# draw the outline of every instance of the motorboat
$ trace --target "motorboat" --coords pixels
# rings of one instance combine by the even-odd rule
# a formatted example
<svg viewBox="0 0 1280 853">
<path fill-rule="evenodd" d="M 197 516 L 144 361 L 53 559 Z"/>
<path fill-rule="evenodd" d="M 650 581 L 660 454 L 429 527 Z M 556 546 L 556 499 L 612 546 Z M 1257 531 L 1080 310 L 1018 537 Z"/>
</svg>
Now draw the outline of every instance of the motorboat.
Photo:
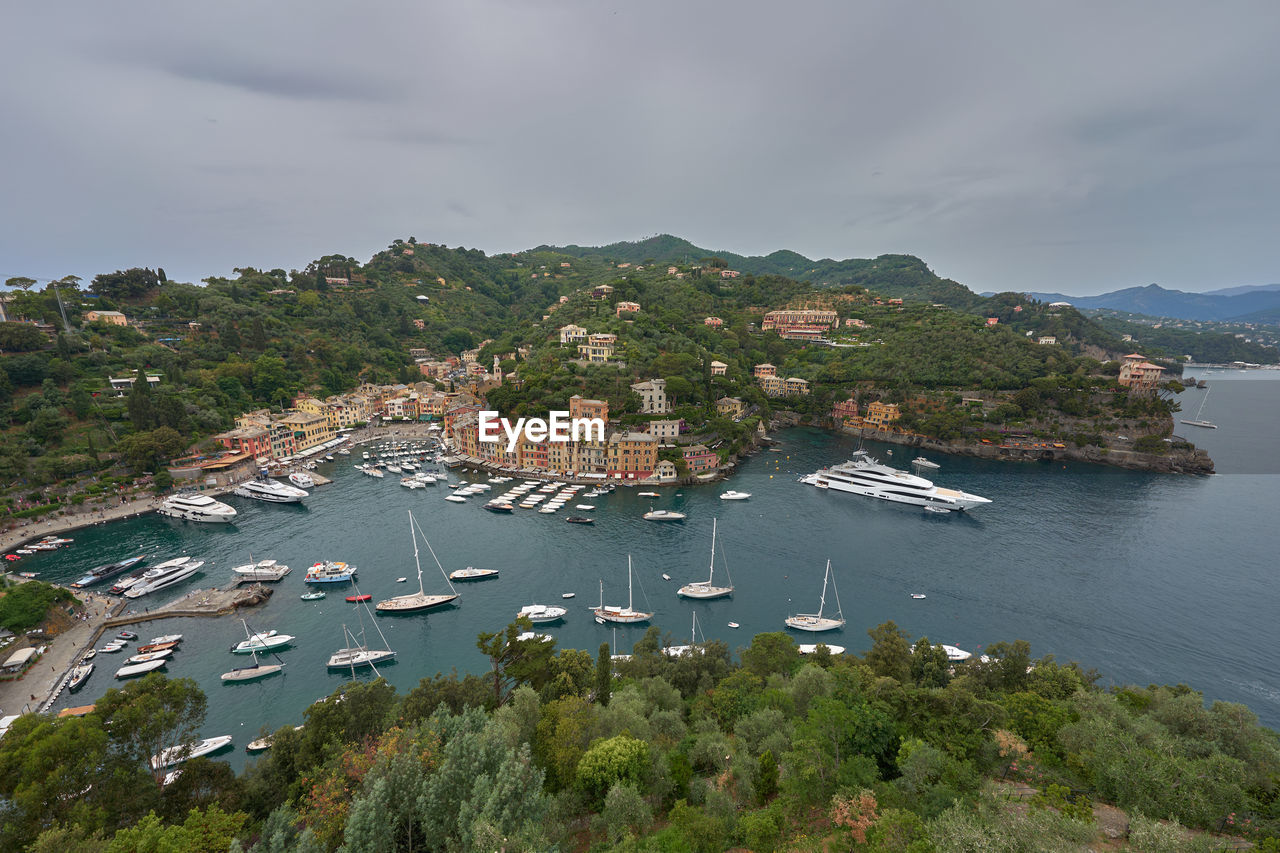
<svg viewBox="0 0 1280 853">
<path fill-rule="evenodd" d="M 87 574 L 69 585 L 73 588 L 83 588 L 94 585 L 112 577 L 119 575 L 144 562 L 145 556 L 136 556 L 113 563 L 100 566 L 90 570 Z"/>
<path fill-rule="evenodd" d="M 214 753 L 230 745 L 233 739 L 231 735 L 225 735 L 167 748 L 151 757 L 150 762 L 152 769 L 157 771 L 165 768 L 174 766 L 186 760 Z"/>
<path fill-rule="evenodd" d="M 149 569 L 136 569 L 128 575 L 120 579 L 107 591 L 112 594 L 122 595 L 128 590 L 136 585 L 145 576 Z M 182 566 L 191 561 L 191 557 L 183 556 L 160 563 L 153 567 L 154 570 L 175 568 Z"/>
<path fill-rule="evenodd" d="M 940 465 L 922 456 L 918 456 L 912 461 L 912 465 L 918 468 L 924 469 L 935 470 L 940 469 Z"/>
<path fill-rule="evenodd" d="M 159 514 L 174 518 L 198 522 L 213 523 L 229 523 L 235 519 L 237 512 L 234 508 L 205 494 L 183 492 L 172 495 L 166 498 L 156 510 Z"/>
<path fill-rule="evenodd" d="M 137 652 L 144 653 L 176 648 L 179 645 L 179 641 L 167 641 L 158 643 L 154 642 L 137 647 Z"/>
<path fill-rule="evenodd" d="M 467 498 L 458 494 L 450 494 L 445 496 L 444 500 L 455 503 L 467 503 Z"/>
<path fill-rule="evenodd" d="M 484 509 L 496 513 L 512 513 L 514 508 L 511 503 L 499 500 L 495 500 L 489 502 L 484 505 Z"/>
<path fill-rule="evenodd" d="M 948 661 L 953 663 L 965 661 L 972 657 L 972 653 L 968 652 L 953 645 L 943 644 L 941 645 L 948 658 Z"/>
<path fill-rule="evenodd" d="M 181 564 L 173 566 L 167 569 L 153 568 L 149 570 L 132 586 L 124 592 L 124 598 L 135 599 L 153 593 L 177 584 L 192 577 L 204 565 L 203 561 L 191 560 Z"/>
<path fill-rule="evenodd" d="M 268 476 L 266 470 L 262 469 L 256 477 L 237 486 L 232 492 L 239 496 L 274 503 L 297 503 L 308 497 L 309 493 L 302 489 L 292 485 L 288 485 L 272 479 Z"/>
<path fill-rule="evenodd" d="M 248 634 L 246 639 L 232 646 L 230 651 L 235 654 L 247 654 L 272 650 L 289 644 L 296 638 L 292 635 L 282 634 L 275 630 L 271 630 L 254 634 Z"/>
<path fill-rule="evenodd" d="M 165 666 L 167 661 L 163 659 L 158 659 L 139 663 L 127 664 L 118 669 L 115 673 L 116 679 L 121 679 L 133 677 L 145 674 L 153 671 Z"/>
<path fill-rule="evenodd" d="M 652 521 L 673 522 L 684 521 L 688 516 L 684 513 L 668 510 L 653 510 L 644 514 L 643 519 Z"/>
<path fill-rule="evenodd" d="M 728 627 L 733 629 L 737 629 L 741 627 L 740 623 L 735 621 L 731 621 L 727 623 Z"/>
<path fill-rule="evenodd" d="M 819 609 L 816 614 L 799 614 L 788 617 L 785 621 L 786 626 L 798 630 L 809 632 L 822 632 L 842 628 L 845 623 L 839 603 L 838 592 L 835 586 L 830 560 L 828 560 L 825 574 Z M 835 618 L 824 616 L 825 600 L 826 591 L 829 583 L 836 597 L 837 607 L 837 614 Z"/>
<path fill-rule="evenodd" d="M 537 604 L 522 606 L 517 616 L 527 617 L 533 625 L 546 624 L 557 622 L 563 619 L 567 612 L 566 607 Z"/>
<path fill-rule="evenodd" d="M 279 563 L 274 559 L 265 559 L 232 568 L 236 581 L 277 581 L 289 574 L 291 570 L 289 566 Z"/>
<path fill-rule="evenodd" d="M 317 590 L 317 591 L 308 592 L 300 595 L 300 600 L 309 601 L 324 599 L 326 596 L 326 592 Z"/>
<path fill-rule="evenodd" d="M 717 520 L 713 518 L 713 533 L 712 537 L 709 576 L 706 581 L 693 582 L 680 587 L 677 592 L 679 596 L 697 599 L 712 599 L 730 596 L 734 590 L 731 579 L 728 586 L 714 586 L 714 567 Z M 725 570 L 727 576 L 727 564 Z M 722 553 L 722 563 L 724 558 Z"/>
<path fill-rule="evenodd" d="M 120 640 L 129 641 L 138 640 L 138 634 L 133 631 L 123 630 L 117 633 L 116 638 Z"/>
<path fill-rule="evenodd" d="M 474 581 L 495 578 L 499 576 L 499 569 L 481 568 L 468 566 L 468 567 L 450 572 L 448 576 L 450 580 L 457 581 Z"/>
<path fill-rule="evenodd" d="M 93 650 L 97 653 L 104 653 L 108 654 L 115 653 L 122 651 L 127 644 L 123 641 L 116 640 L 107 643 L 99 649 Z"/>
<path fill-rule="evenodd" d="M 173 655 L 174 649 L 164 649 L 164 650 L 141 653 L 125 659 L 125 664 L 135 664 L 167 659 Z"/>
<path fill-rule="evenodd" d="M 82 687 L 94 670 L 94 664 L 90 663 L 84 663 L 72 668 L 67 684 L 67 689 L 73 693 Z"/>
<path fill-rule="evenodd" d="M 745 500 L 751 498 L 751 493 L 732 490 L 728 490 L 720 495 L 720 500 Z"/>
<path fill-rule="evenodd" d="M 372 599 L 372 594 L 353 594 L 345 597 L 346 602 L 356 603 L 368 601 Z"/>
<path fill-rule="evenodd" d="M 583 516 L 571 516 L 565 519 L 567 523 L 580 524 L 593 524 L 595 519 Z"/>
<path fill-rule="evenodd" d="M 834 491 L 848 492 L 889 501 L 927 507 L 933 506 L 951 510 L 966 510 L 990 503 L 989 499 L 957 490 L 937 486 L 930 480 L 898 470 L 880 463 L 865 450 L 854 451 L 850 460 L 821 470 L 801 478 L 801 482 Z"/>
<path fill-rule="evenodd" d="M 411 613 L 424 611 L 449 604 L 458 599 L 459 595 L 453 587 L 450 576 L 445 574 L 443 567 L 437 559 L 437 565 L 451 590 L 451 594 L 425 594 L 418 545 L 418 536 L 421 535 L 434 559 L 435 554 L 410 511 L 409 515 L 411 539 L 413 543 L 416 573 L 420 589 L 416 592 L 394 597 L 378 602 L 375 609 L 380 613 Z"/>
<path fill-rule="evenodd" d="M 316 484 L 311 475 L 304 471 L 289 473 L 288 478 L 293 485 L 301 489 L 309 489 L 314 488 Z"/>
<path fill-rule="evenodd" d="M 570 599 L 575 597 L 577 593 L 571 592 L 566 592 L 561 595 L 562 599 Z"/>
<path fill-rule="evenodd" d="M 598 621 L 628 624 L 636 624 L 649 621 L 654 616 L 652 612 L 637 611 L 633 608 L 632 585 L 632 567 L 630 554 L 628 557 L 628 604 L 625 608 L 617 606 L 606 606 L 603 602 L 603 581 L 600 582 L 600 605 L 592 611 Z"/>
<path fill-rule="evenodd" d="M 915 600 L 922 600 L 926 598 L 926 594 L 920 593 L 913 593 L 909 596 Z"/>
<path fill-rule="evenodd" d="M 180 643 L 183 638 L 183 634 L 171 634 L 169 635 L 163 635 L 153 638 L 148 641 L 149 644 L 157 644 Z"/>
<path fill-rule="evenodd" d="M 597 508 L 595 505 L 587 504 L 575 504 L 574 509 L 581 511 L 593 511 Z"/>
<path fill-rule="evenodd" d="M 660 493 L 652 491 L 642 491 L 637 493 L 637 496 L 642 497 L 652 498 L 656 498 L 660 497 Z"/>
<path fill-rule="evenodd" d="M 338 583 L 352 581 L 356 576 L 358 571 L 356 567 L 340 561 L 321 561 L 314 564 L 308 569 L 304 582 L 309 584 L 322 583 Z"/>
</svg>

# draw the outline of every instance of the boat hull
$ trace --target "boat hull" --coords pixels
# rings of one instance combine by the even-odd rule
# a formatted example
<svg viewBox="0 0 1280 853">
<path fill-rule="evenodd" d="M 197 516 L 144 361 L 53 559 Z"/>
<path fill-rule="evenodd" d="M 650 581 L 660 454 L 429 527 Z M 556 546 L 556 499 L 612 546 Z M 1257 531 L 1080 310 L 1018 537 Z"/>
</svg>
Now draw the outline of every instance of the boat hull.
<svg viewBox="0 0 1280 853">
<path fill-rule="evenodd" d="M 785 620 L 786 626 L 795 630 L 815 633 L 836 630 L 842 628 L 845 624 L 844 620 L 813 616 L 802 615 L 791 617 Z"/>
<path fill-rule="evenodd" d="M 380 613 L 409 613 L 420 612 L 444 606 L 453 602 L 460 596 L 456 595 L 420 595 L 415 593 L 378 602 L 375 606 L 375 610 Z"/>
<path fill-rule="evenodd" d="M 283 664 L 262 664 L 252 667 L 236 668 L 221 675 L 221 681 L 229 683 L 251 681 L 267 677 L 282 671 Z"/>
<path fill-rule="evenodd" d="M 694 583 L 683 586 L 677 592 L 678 596 L 689 598 L 707 600 L 732 596 L 733 587 L 718 587 L 705 584 Z"/>
</svg>

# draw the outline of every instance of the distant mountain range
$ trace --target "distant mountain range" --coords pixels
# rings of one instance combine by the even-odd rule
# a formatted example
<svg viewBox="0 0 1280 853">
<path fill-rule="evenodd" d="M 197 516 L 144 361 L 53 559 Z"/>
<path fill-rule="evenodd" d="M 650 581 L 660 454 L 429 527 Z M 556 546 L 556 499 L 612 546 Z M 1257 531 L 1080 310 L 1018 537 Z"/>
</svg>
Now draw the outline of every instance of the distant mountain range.
<svg viewBox="0 0 1280 853">
<path fill-rule="evenodd" d="M 1204 293 L 1194 293 L 1168 289 L 1153 284 L 1143 287 L 1134 287 L 1094 296 L 1071 296 L 1058 293 L 1028 292 L 1028 296 L 1046 302 L 1065 301 L 1080 309 L 1111 309 L 1159 317 L 1165 317 L 1196 321 L 1228 321 L 1273 323 L 1280 308 L 1280 284 L 1235 287 Z"/>
</svg>

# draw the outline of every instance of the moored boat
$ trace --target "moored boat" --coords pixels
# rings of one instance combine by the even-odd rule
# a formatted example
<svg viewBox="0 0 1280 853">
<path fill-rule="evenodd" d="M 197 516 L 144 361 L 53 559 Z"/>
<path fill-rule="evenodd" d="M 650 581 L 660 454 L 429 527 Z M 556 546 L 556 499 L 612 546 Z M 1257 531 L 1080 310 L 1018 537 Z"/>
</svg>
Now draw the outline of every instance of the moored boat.
<svg viewBox="0 0 1280 853">
<path fill-rule="evenodd" d="M 358 568 L 342 561 L 321 561 L 314 564 L 308 569 L 304 582 L 309 584 L 326 583 L 337 583 L 353 581 L 358 572 Z"/>
<path fill-rule="evenodd" d="M 676 522 L 685 520 L 687 515 L 680 512 L 668 510 L 654 510 L 643 514 L 644 520 L 667 522 Z"/>
<path fill-rule="evenodd" d="M 495 578 L 499 576 L 499 569 L 481 568 L 468 566 L 468 567 L 450 572 L 448 576 L 451 581 L 475 581 Z"/>
<path fill-rule="evenodd" d="M 84 576 L 69 585 L 73 588 L 83 588 L 94 585 L 128 571 L 135 566 L 145 561 L 145 556 L 136 556 L 113 563 L 102 565 L 91 570 Z"/>
<path fill-rule="evenodd" d="M 72 692 L 79 690 L 92 673 L 94 669 L 94 664 L 90 663 L 84 663 L 72 668 L 70 677 L 67 683 L 67 689 Z"/>
<path fill-rule="evenodd" d="M 786 626 L 798 630 L 809 632 L 821 632 L 833 630 L 843 627 L 845 623 L 839 603 L 838 592 L 835 586 L 830 560 L 828 560 L 825 574 L 819 610 L 816 614 L 798 614 L 788 617 L 785 621 Z M 833 618 L 824 616 L 825 596 L 829 583 L 836 597 L 837 607 L 837 616 Z"/>
<path fill-rule="evenodd" d="M 174 585 L 190 578 L 204 565 L 203 561 L 193 560 L 165 569 L 157 567 L 149 570 L 134 584 L 124 592 L 124 598 L 135 599 L 156 592 Z"/>
<path fill-rule="evenodd" d="M 420 612 L 453 603 L 459 596 L 437 559 L 437 564 L 451 590 L 451 594 L 426 594 L 424 589 L 417 538 L 420 532 L 434 558 L 434 553 L 410 511 L 409 515 L 411 538 L 413 544 L 416 572 L 420 587 L 417 592 L 394 597 L 378 602 L 376 606 L 377 612 L 391 614 Z M 400 577 L 400 582 L 407 579 Z"/>
<path fill-rule="evenodd" d="M 562 620 L 567 613 L 567 609 L 559 606 L 536 604 L 530 604 L 522 607 L 517 615 L 527 617 L 532 624 L 548 624 Z"/>
<path fill-rule="evenodd" d="M 118 680 L 145 674 L 165 666 L 167 661 L 163 659 L 130 664 L 127 664 L 116 671 L 115 676 Z"/>
<path fill-rule="evenodd" d="M 213 753 L 230 745 L 233 739 L 231 735 L 223 735 L 186 744 L 170 747 L 152 756 L 150 760 L 151 767 L 155 770 L 173 766 L 191 758 L 199 757 Z"/>
<path fill-rule="evenodd" d="M 178 519 L 208 523 L 228 523 L 234 520 L 237 514 L 234 508 L 207 495 L 196 493 L 184 493 L 173 494 L 166 498 L 157 510 L 159 514 Z"/>
<path fill-rule="evenodd" d="M 603 584 L 601 579 L 600 586 L 600 605 L 592 610 L 598 622 L 612 622 L 626 624 L 635 624 L 649 621 L 653 617 L 653 612 L 636 611 L 633 606 L 632 585 L 632 567 L 630 554 L 628 557 L 628 604 L 625 608 L 618 606 L 606 606 L 603 602 Z"/>
</svg>

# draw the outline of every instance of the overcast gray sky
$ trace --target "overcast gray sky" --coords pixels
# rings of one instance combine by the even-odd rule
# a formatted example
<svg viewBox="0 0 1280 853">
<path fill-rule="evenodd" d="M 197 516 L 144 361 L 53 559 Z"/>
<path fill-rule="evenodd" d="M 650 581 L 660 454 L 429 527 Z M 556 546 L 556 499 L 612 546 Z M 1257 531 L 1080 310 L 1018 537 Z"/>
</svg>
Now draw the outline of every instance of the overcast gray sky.
<svg viewBox="0 0 1280 853">
<path fill-rule="evenodd" d="M 1280 281 L 1280 5 L 1267 2 L 813 2 L 591 2 L 339 3 L 298 0 L 200 3 L 8 3 L 0 30 L 0 278 L 82 276 L 133 266 L 164 267 L 172 279 L 194 281 L 242 266 L 295 268 L 335 251 L 363 260 L 398 237 L 504 253 L 545 243 L 593 245 L 672 232 L 704 247 L 757 255 L 785 247 L 815 258 L 910 253 L 975 290 L 1052 290 L 1084 295 L 1149 282 L 1190 291 Z"/>
</svg>

